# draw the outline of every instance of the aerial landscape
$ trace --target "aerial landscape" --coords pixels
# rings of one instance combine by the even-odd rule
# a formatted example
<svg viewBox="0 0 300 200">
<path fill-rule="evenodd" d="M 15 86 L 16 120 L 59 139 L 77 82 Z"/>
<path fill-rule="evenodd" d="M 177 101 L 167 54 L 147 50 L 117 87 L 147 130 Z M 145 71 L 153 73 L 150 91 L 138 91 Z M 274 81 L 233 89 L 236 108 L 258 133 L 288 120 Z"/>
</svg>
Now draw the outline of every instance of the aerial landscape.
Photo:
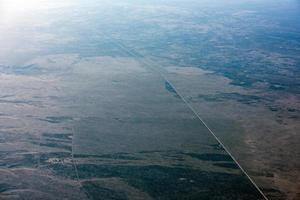
<svg viewBox="0 0 300 200">
<path fill-rule="evenodd" d="M 296 0 L 185 0 L 63 0 L 0 0 L 0 200 L 71 199 L 96 200 L 101 199 L 166 200 L 170 199 L 183 200 L 300 200 L 300 10 L 300 2 Z"/>
</svg>

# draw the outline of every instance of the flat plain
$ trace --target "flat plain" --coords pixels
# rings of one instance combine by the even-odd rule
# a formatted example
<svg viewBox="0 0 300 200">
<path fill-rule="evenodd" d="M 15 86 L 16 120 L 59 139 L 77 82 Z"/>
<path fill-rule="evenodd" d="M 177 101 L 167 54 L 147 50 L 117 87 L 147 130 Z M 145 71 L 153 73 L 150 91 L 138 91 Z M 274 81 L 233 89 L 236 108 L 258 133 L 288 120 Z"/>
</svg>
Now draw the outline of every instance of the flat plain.
<svg viewBox="0 0 300 200">
<path fill-rule="evenodd" d="M 131 1 L 30 1 L 26 2 L 0 0 L 0 199 L 265 199 L 255 185 L 270 199 L 299 199 L 299 170 L 300 90 L 299 79 L 300 47 L 299 2 L 293 0 L 279 1 L 204 1 Z M 244 172 L 252 178 L 254 185 Z M 218 142 L 215 136 L 223 143 Z"/>
</svg>

